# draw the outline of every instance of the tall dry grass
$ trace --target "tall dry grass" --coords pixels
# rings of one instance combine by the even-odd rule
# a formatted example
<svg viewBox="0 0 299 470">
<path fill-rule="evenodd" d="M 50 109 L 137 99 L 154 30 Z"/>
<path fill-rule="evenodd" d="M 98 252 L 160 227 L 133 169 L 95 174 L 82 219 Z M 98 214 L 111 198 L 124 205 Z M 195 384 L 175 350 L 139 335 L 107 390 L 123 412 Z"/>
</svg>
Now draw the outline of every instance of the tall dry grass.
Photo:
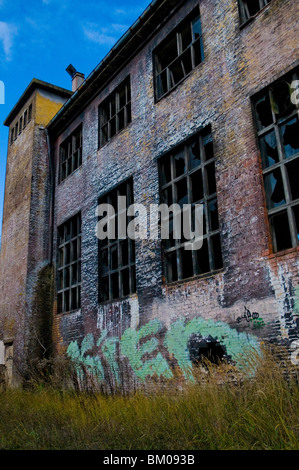
<svg viewBox="0 0 299 470">
<path fill-rule="evenodd" d="M 148 393 L 139 391 L 129 396 L 116 395 L 108 397 L 98 393 L 78 393 L 41 385 L 25 390 L 8 390 L 0 393 L 0 449 L 59 449 L 144 450 L 273 449 L 299 449 L 299 396 L 298 375 L 296 370 L 288 370 L 272 356 L 268 356 L 257 364 L 254 377 L 243 379 L 230 367 L 214 367 L 209 364 L 205 370 L 204 379 L 192 384 L 178 387 L 173 383 Z"/>
</svg>

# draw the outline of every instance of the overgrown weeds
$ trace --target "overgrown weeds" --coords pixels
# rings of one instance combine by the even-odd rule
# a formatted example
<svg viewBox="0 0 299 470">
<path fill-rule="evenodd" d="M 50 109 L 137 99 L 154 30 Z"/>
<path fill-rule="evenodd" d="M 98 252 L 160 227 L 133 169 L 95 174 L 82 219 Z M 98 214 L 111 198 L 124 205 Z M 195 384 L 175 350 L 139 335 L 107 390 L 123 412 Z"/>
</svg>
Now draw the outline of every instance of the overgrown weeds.
<svg viewBox="0 0 299 470">
<path fill-rule="evenodd" d="M 257 363 L 255 359 L 254 377 L 245 378 L 230 366 L 216 367 L 207 363 L 203 372 L 194 383 L 177 386 L 172 382 L 162 388 L 151 382 L 147 393 L 139 391 L 127 396 L 119 394 L 109 396 L 96 392 L 91 394 L 40 383 L 28 389 L 8 390 L 0 393 L 0 449 L 44 449 L 159 450 L 282 449 L 299 449 L 299 401 L 298 368 L 288 368 L 269 354 Z"/>
</svg>

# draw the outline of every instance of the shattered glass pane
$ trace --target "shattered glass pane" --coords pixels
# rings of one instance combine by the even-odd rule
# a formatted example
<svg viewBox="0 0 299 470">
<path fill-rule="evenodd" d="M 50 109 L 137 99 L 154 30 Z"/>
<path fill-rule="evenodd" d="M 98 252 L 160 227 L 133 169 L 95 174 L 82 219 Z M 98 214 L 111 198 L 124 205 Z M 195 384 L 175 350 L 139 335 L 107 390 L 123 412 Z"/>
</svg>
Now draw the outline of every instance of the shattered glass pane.
<svg viewBox="0 0 299 470">
<path fill-rule="evenodd" d="M 174 163 L 175 175 L 174 177 L 176 178 L 182 175 L 186 172 L 186 166 L 185 153 L 184 149 L 181 149 L 181 151 L 177 153 L 174 157 Z"/>
<path fill-rule="evenodd" d="M 205 153 L 205 159 L 206 161 L 214 157 L 213 146 L 212 136 L 213 135 L 209 134 L 203 138 L 203 142 Z"/>
<path fill-rule="evenodd" d="M 201 163 L 200 147 L 199 143 L 199 139 L 197 138 L 195 142 L 191 143 L 188 147 L 189 158 L 190 162 L 190 169 L 192 169 L 200 165 Z"/>
<path fill-rule="evenodd" d="M 278 152 L 275 131 L 273 131 L 268 134 L 262 137 L 261 136 L 260 143 L 262 157 L 263 167 L 264 169 L 273 165 L 279 161 L 279 157 Z"/>
<path fill-rule="evenodd" d="M 268 210 L 270 209 L 286 203 L 283 185 L 281 172 L 280 168 L 279 168 L 270 173 L 265 175 L 265 180 L 264 178 L 267 203 Z"/>
<path fill-rule="evenodd" d="M 197 18 L 192 21 L 193 40 L 194 41 L 199 38 L 200 38 L 202 33 L 201 26 L 200 16 L 197 17 Z"/>
<path fill-rule="evenodd" d="M 257 102 L 256 107 L 257 125 L 259 130 L 267 127 L 273 123 L 273 119 L 270 102 L 268 92 L 262 99 Z"/>
<path fill-rule="evenodd" d="M 285 159 L 292 156 L 299 152 L 299 124 L 298 119 L 299 118 L 295 117 L 282 126 L 281 127 L 282 142 L 284 147 L 284 151 Z"/>
</svg>

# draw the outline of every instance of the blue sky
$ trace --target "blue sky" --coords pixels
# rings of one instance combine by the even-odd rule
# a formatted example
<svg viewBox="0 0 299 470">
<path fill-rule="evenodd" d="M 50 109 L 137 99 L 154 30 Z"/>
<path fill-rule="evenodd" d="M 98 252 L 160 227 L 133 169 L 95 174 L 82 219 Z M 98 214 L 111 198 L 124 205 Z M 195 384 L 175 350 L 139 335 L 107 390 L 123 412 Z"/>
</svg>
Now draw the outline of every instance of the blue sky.
<svg viewBox="0 0 299 470">
<path fill-rule="evenodd" d="M 71 62 L 77 70 L 88 75 L 108 52 L 115 43 L 134 22 L 148 5 L 151 0 L 87 0 L 83 1 L 75 0 L 0 0 L 0 79 L 5 85 L 5 104 L 0 104 L 0 218 L 2 226 L 2 216 L 8 134 L 8 130 L 2 123 L 32 79 L 37 78 L 65 88 L 71 89 L 71 80 L 65 69 Z"/>
</svg>

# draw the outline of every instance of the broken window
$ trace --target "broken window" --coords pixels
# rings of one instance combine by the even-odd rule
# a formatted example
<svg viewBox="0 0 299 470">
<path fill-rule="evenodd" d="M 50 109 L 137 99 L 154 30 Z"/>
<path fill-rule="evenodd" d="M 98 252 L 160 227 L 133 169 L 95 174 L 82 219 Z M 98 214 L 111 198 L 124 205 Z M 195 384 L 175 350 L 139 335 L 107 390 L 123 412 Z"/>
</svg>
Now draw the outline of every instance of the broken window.
<svg viewBox="0 0 299 470">
<path fill-rule="evenodd" d="M 182 207 L 185 203 L 191 205 L 191 226 L 194 231 L 195 217 L 195 204 L 203 204 L 204 208 L 203 227 L 203 245 L 201 249 L 192 251 L 184 249 L 185 240 L 183 236 L 180 240 L 173 237 L 173 215 L 170 211 L 169 231 L 170 235 L 169 240 L 162 240 L 162 245 L 164 260 L 164 270 L 167 283 L 185 279 L 219 269 L 223 267 L 219 226 L 215 174 L 215 160 L 213 150 L 212 136 L 209 128 L 208 128 L 176 148 L 169 154 L 161 158 L 159 164 L 161 196 L 161 203 L 169 205 L 178 204 Z"/>
<path fill-rule="evenodd" d="M 179 83 L 200 63 L 204 60 L 201 25 L 199 10 L 197 7 L 179 26 L 174 32 L 170 34 L 154 52 L 155 89 L 156 97 L 157 101 Z"/>
<path fill-rule="evenodd" d="M 82 124 L 60 145 L 60 182 L 62 181 L 78 168 L 82 165 Z"/>
<path fill-rule="evenodd" d="M 241 22 L 244 23 L 254 16 L 263 8 L 269 4 L 271 0 L 239 0 L 240 14 L 241 18 Z"/>
<path fill-rule="evenodd" d="M 57 290 L 57 309 L 58 313 L 68 312 L 79 309 L 81 305 L 81 214 L 78 214 L 70 219 L 58 228 L 58 255 Z"/>
<path fill-rule="evenodd" d="M 133 181 L 130 179 L 99 199 L 99 204 L 108 204 L 112 206 L 115 211 L 110 220 L 115 228 L 114 238 L 108 236 L 103 240 L 99 240 L 99 301 L 101 302 L 125 297 L 136 292 L 135 267 L 135 243 L 127 235 L 127 226 L 134 217 L 128 217 L 127 213 L 127 209 L 133 202 Z M 119 195 L 126 197 L 126 205 L 119 207 L 118 200 Z M 107 218 L 107 212 L 102 216 Z"/>
<path fill-rule="evenodd" d="M 131 121 L 131 100 L 130 77 L 128 77 L 99 107 L 99 147 L 103 146 L 112 139 L 112 137 L 118 133 L 128 125 Z"/>
<path fill-rule="evenodd" d="M 266 201 L 274 252 L 289 248 L 298 246 L 299 221 L 298 220 L 299 198 L 298 180 L 299 176 L 299 110 L 298 104 L 292 102 L 291 96 L 293 92 L 292 83 L 299 78 L 299 73 L 295 72 L 287 75 L 263 91 L 254 102 L 255 114 L 262 161 Z"/>
</svg>

